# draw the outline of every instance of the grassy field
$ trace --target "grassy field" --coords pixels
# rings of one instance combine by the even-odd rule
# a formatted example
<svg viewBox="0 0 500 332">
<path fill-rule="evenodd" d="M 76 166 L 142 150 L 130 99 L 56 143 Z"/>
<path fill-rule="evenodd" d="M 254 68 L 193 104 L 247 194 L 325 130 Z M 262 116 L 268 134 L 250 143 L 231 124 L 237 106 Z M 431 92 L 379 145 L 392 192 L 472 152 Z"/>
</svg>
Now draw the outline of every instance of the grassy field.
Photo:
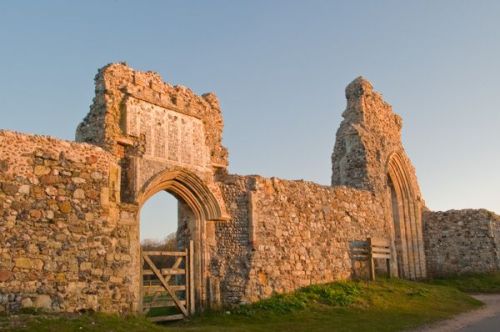
<svg viewBox="0 0 500 332">
<path fill-rule="evenodd" d="M 482 304 L 456 288 L 467 283 L 459 278 L 433 280 L 430 284 L 393 279 L 370 282 L 341 282 L 310 286 L 289 294 L 280 295 L 252 304 L 215 312 L 209 312 L 193 317 L 186 321 L 161 325 L 153 324 L 141 317 L 119 317 L 111 315 L 97 314 L 68 315 L 24 314 L 13 316 L 0 316 L 0 331 L 54 331 L 58 332 L 77 331 L 199 331 L 358 331 L 399 331 L 449 317 L 455 314 L 479 307 Z M 485 289 L 490 284 L 492 291 L 497 286 L 494 282 L 500 275 L 492 276 L 474 276 L 482 280 L 478 289 Z"/>
<path fill-rule="evenodd" d="M 440 278 L 435 279 L 428 281 L 433 284 L 448 286 L 456 288 L 464 292 L 471 293 L 500 293 L 500 272 L 492 272 L 494 273 L 476 274 L 471 274 L 454 277 Z"/>
</svg>

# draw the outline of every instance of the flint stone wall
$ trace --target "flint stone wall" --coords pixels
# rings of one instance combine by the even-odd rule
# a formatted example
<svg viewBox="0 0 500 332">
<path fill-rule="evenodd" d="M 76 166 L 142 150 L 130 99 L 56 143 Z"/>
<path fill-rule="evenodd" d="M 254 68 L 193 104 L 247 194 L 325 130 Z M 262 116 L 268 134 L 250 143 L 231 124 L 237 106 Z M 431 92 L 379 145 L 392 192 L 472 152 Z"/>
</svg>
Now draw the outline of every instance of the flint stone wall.
<svg viewBox="0 0 500 332">
<path fill-rule="evenodd" d="M 476 210 L 472 209 L 452 210 L 444 212 L 435 212 L 427 211 L 423 213 L 425 246 L 427 261 L 427 268 L 430 276 L 442 276 L 458 274 L 487 272 L 500 270 L 500 217 L 494 213 L 483 209 Z"/>
<path fill-rule="evenodd" d="M 207 93 L 199 96 L 187 87 L 165 83 L 157 73 L 150 71 L 146 72 L 136 71 L 122 63 L 114 63 L 101 68 L 95 78 L 95 97 L 87 115 L 79 125 L 76 132 L 76 141 L 90 143 L 100 146 L 120 159 L 123 186 L 122 201 L 134 202 L 137 194 L 150 179 L 167 169 L 182 168 L 191 171 L 211 185 L 213 168 L 226 168 L 228 164 L 228 151 L 222 144 L 223 120 L 218 99 L 214 93 Z"/>
<path fill-rule="evenodd" d="M 425 259 L 432 275 L 500 269 L 500 217 L 484 210 L 470 210 L 441 213 L 426 212 L 424 256 L 421 215 L 424 206 L 413 167 L 401 144 L 401 119 L 365 79 L 357 78 L 346 88 L 347 106 L 332 156 L 332 187 L 306 182 L 227 174 L 228 154 L 222 143 L 223 120 L 217 98 L 212 93 L 198 96 L 186 87 L 165 84 L 157 73 L 135 71 L 123 64 L 111 64 L 101 69 L 96 76 L 96 96 L 88 114 L 77 128 L 76 143 L 0 130 L 0 311 L 14 311 L 22 307 L 36 306 L 57 311 L 76 311 L 82 309 L 113 312 L 137 312 L 140 303 L 139 212 L 149 183 L 154 190 L 178 190 L 190 205 L 180 204 L 180 237 L 185 242 L 190 238 L 195 240 L 195 292 L 200 309 L 221 299 L 224 304 L 250 302 L 267 297 L 276 292 L 287 292 L 306 285 L 356 277 L 366 273 L 366 267 L 354 258 L 352 245 L 369 237 L 384 237 L 393 243 L 392 274 L 410 278 L 426 277 Z M 155 183 L 154 179 L 172 173 L 179 174 L 176 185 Z M 402 268 L 398 269 L 395 257 L 403 257 Z M 197 208 L 198 216 L 194 219 L 193 207 Z"/>
<path fill-rule="evenodd" d="M 131 295 L 128 268 L 131 259 L 129 249 L 131 232 L 128 225 L 115 222 L 119 219 L 115 206 L 120 192 L 116 182 L 119 178 L 118 168 L 111 155 L 100 148 L 86 144 L 80 144 L 53 139 L 48 137 L 28 135 L 5 131 L 0 132 L 0 311 L 14 311 L 22 307 L 35 306 L 57 311 L 76 311 L 80 309 L 91 309 L 100 311 L 121 312 L 130 311 Z"/>
<path fill-rule="evenodd" d="M 385 199 L 383 212 L 386 220 L 393 220 L 396 225 L 395 232 L 385 235 L 394 240 L 398 257 L 399 267 L 398 272 L 400 277 L 414 279 L 426 277 L 424 251 L 422 233 L 421 212 L 424 205 L 420 192 L 414 168 L 404 149 L 401 139 L 402 127 L 402 118 L 392 110 L 392 106 L 383 100 L 382 95 L 374 91 L 372 84 L 360 76 L 346 87 L 347 108 L 342 114 L 344 118 L 336 134 L 336 139 L 332 156 L 332 186 L 343 185 L 358 189 L 368 190 L 374 193 L 377 197 Z"/>
<path fill-rule="evenodd" d="M 306 285 L 329 282 L 353 277 L 354 272 L 366 272 L 364 266 L 357 265 L 353 259 L 351 246 L 354 241 L 365 241 L 367 237 L 385 237 L 392 232 L 392 225 L 384 220 L 383 203 L 368 191 L 339 186 L 334 188 L 304 181 L 290 181 L 273 178 L 269 179 L 256 176 L 242 176 L 230 175 L 223 179 L 221 187 L 225 201 L 232 218 L 231 222 L 221 222 L 216 225 L 217 253 L 218 260 L 214 264 L 214 274 L 218 274 L 221 281 L 220 285 L 226 304 L 249 302 L 268 297 L 274 293 L 288 292 Z"/>
</svg>

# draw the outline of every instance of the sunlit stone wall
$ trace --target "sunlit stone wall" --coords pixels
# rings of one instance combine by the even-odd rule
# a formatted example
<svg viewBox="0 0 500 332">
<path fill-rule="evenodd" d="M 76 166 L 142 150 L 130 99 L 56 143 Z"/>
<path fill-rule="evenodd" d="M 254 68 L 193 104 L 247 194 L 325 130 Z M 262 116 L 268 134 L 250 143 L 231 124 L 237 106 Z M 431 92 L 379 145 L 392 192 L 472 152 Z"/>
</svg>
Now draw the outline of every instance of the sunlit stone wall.
<svg viewBox="0 0 500 332">
<path fill-rule="evenodd" d="M 468 273 L 479 273 L 500 270 L 500 217 L 494 213 L 483 209 L 468 209 L 464 210 L 453 210 L 442 212 L 425 211 L 423 215 L 424 223 L 424 233 L 428 271 L 431 276 L 443 276 Z"/>
</svg>

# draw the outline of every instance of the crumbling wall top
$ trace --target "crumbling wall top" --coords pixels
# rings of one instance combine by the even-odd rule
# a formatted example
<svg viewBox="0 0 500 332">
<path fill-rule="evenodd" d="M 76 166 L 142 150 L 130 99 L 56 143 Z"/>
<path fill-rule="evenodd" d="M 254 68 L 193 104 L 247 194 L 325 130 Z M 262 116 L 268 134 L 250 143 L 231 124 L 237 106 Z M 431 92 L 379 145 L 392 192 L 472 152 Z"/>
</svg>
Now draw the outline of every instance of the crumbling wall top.
<svg viewBox="0 0 500 332">
<path fill-rule="evenodd" d="M 342 115 L 344 118 L 336 134 L 336 140 L 332 157 L 332 185 L 345 185 L 367 190 L 384 191 L 387 185 L 387 169 L 391 156 L 398 153 L 405 162 L 413 182 L 416 195 L 420 196 L 414 170 L 409 159 L 406 155 L 401 139 L 402 120 L 400 116 L 394 113 L 391 105 L 384 101 L 382 95 L 374 90 L 372 84 L 363 77 L 356 77 L 346 88 L 347 106 Z"/>
<path fill-rule="evenodd" d="M 223 120 L 218 99 L 212 92 L 198 96 L 190 89 L 180 85 L 174 86 L 164 82 L 158 74 L 152 71 L 144 72 L 134 70 L 123 63 L 114 63 L 105 66 L 99 70 L 95 78 L 95 97 L 89 113 L 78 127 L 75 140 L 92 143 L 101 146 L 119 157 L 124 153 L 120 145 L 131 145 L 141 149 L 146 143 L 144 137 L 131 137 L 126 133 L 127 119 L 126 109 L 128 100 L 132 99 L 156 106 L 166 110 L 183 114 L 201 120 L 204 126 L 205 135 L 204 140 L 210 151 L 210 160 L 213 167 L 226 168 L 228 163 L 228 154 L 226 148 L 222 146 L 222 140 Z"/>
</svg>

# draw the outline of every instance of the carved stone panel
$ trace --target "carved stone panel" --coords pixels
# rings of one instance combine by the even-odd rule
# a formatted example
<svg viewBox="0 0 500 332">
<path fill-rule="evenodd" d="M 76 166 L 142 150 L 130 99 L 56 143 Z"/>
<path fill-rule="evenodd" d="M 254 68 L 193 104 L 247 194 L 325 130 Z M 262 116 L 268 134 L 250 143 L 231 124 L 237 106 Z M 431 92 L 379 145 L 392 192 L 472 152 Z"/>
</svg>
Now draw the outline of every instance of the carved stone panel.
<svg viewBox="0 0 500 332">
<path fill-rule="evenodd" d="M 127 101 L 126 108 L 125 133 L 130 136 L 139 137 L 144 134 L 145 140 L 145 153 L 143 158 L 150 161 L 174 165 L 202 170 L 207 170 L 210 166 L 209 150 L 205 142 L 204 125 L 200 119 L 133 98 L 131 98 Z"/>
</svg>

